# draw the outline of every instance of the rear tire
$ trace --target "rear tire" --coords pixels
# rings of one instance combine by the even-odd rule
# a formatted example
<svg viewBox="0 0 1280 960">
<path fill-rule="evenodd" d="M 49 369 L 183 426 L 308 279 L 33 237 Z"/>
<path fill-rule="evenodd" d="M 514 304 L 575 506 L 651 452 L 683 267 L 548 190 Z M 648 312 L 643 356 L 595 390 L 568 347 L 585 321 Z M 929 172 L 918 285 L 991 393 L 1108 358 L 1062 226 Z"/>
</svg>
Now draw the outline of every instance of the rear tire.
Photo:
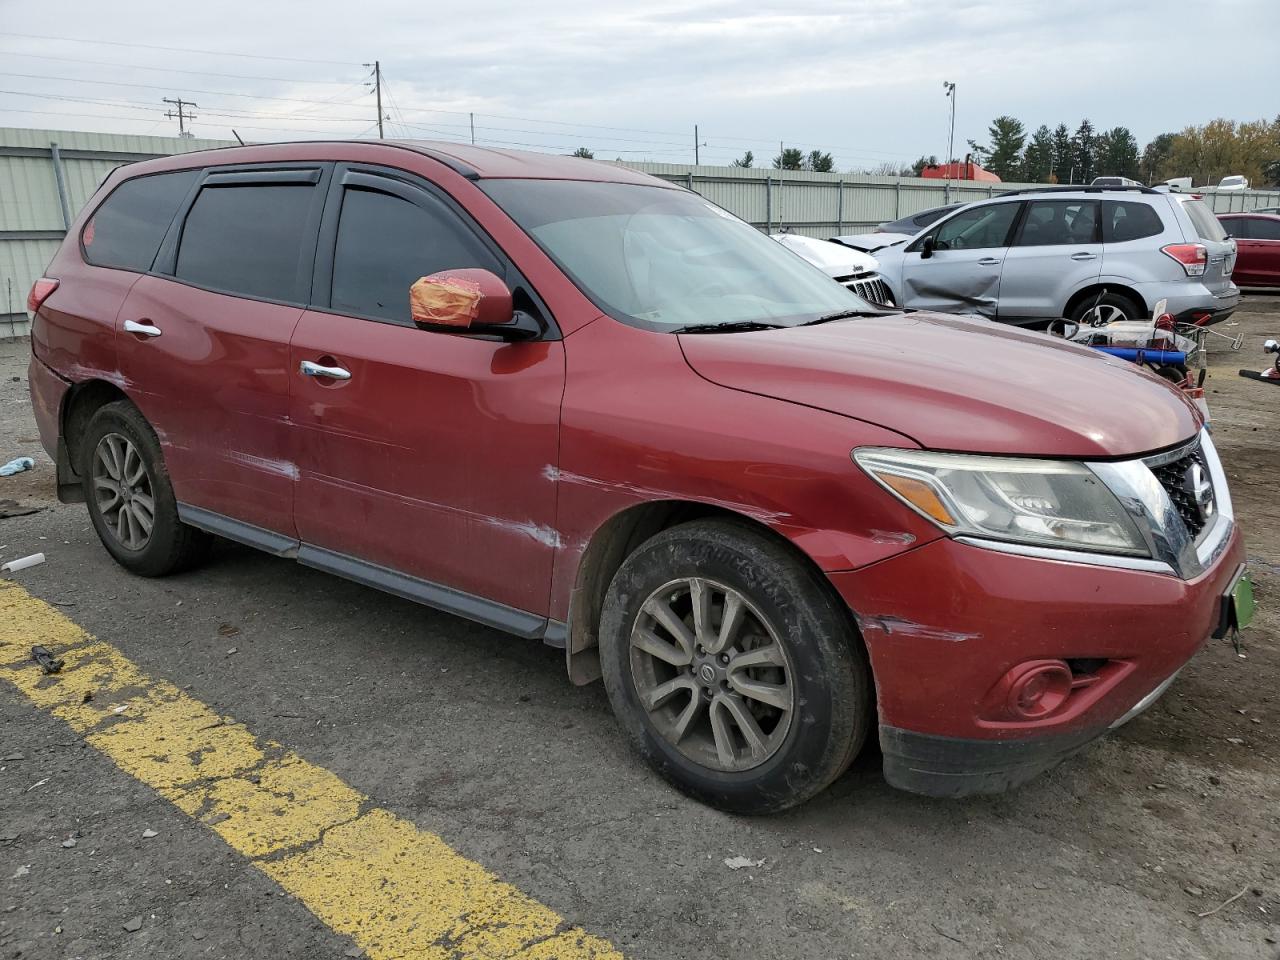
<svg viewBox="0 0 1280 960">
<path fill-rule="evenodd" d="M 79 471 L 91 520 L 105 548 L 119 564 L 134 573 L 149 577 L 160 577 L 192 567 L 206 558 L 212 541 L 211 535 L 182 523 L 178 518 L 176 501 L 156 435 L 141 413 L 129 401 L 121 400 L 104 405 L 91 417 L 80 446 Z"/>
<path fill-rule="evenodd" d="M 849 766 L 865 740 L 873 713 L 870 672 L 861 643 L 837 594 L 783 544 L 743 523 L 699 520 L 664 531 L 644 543 L 626 559 L 610 585 L 602 614 L 600 641 L 603 678 L 612 707 L 632 746 L 658 773 L 687 794 L 726 811 L 751 814 L 773 813 L 801 803 L 824 789 Z"/>
<path fill-rule="evenodd" d="M 1072 310 L 1069 318 L 1073 323 L 1083 326 L 1094 325 L 1096 320 L 1101 319 L 1097 325 L 1125 320 L 1143 320 L 1143 313 L 1140 307 L 1127 296 L 1108 292 L 1100 298 L 1094 294 L 1084 297 Z"/>
</svg>

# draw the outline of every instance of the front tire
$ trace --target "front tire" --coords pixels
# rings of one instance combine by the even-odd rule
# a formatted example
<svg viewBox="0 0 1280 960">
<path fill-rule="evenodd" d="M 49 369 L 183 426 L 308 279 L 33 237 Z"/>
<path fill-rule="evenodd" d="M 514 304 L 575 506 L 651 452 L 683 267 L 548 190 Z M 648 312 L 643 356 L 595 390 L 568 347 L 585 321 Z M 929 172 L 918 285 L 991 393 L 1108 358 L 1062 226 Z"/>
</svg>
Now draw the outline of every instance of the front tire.
<svg viewBox="0 0 1280 960">
<path fill-rule="evenodd" d="M 614 711 L 632 746 L 668 781 L 691 796 L 727 811 L 754 814 L 773 813 L 803 802 L 824 789 L 849 766 L 866 737 L 872 711 L 870 674 L 861 644 L 837 595 L 785 545 L 742 523 L 698 520 L 655 535 L 627 558 L 612 581 L 604 604 L 600 634 L 603 679 Z"/>
<path fill-rule="evenodd" d="M 122 400 L 103 405 L 88 422 L 81 449 L 80 475 L 91 520 L 105 548 L 121 566 L 141 576 L 160 577 L 192 567 L 206 558 L 212 540 L 211 535 L 182 523 L 178 518 L 176 501 L 156 435 L 134 404 Z"/>
</svg>

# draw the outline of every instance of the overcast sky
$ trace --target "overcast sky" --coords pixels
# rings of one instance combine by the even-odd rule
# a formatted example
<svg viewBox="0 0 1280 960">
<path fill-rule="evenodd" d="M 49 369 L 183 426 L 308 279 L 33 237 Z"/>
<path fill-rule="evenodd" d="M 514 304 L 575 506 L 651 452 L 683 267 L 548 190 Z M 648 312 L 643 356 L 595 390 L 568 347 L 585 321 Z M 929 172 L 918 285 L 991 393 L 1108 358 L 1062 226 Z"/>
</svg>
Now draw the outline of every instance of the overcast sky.
<svg viewBox="0 0 1280 960">
<path fill-rule="evenodd" d="M 694 124 L 699 125 L 703 163 L 725 163 L 749 148 L 766 164 L 779 144 L 831 151 L 841 171 L 946 152 L 949 109 L 942 81 L 957 83 L 956 154 L 970 137 L 984 143 L 991 118 L 1010 113 L 1031 128 L 1089 118 L 1099 129 L 1126 124 L 1143 144 L 1156 134 L 1221 117 L 1244 120 L 1280 115 L 1280 0 L 845 0 L 753 0 L 529 0 L 525 2 L 407 3 L 385 0 L 192 4 L 138 0 L 122 3 L 0 0 L 0 126 L 176 134 L 161 97 L 194 100 L 196 136 L 230 139 L 232 126 L 247 140 L 374 135 L 376 112 L 362 63 L 380 59 L 386 80 L 387 135 L 469 140 L 471 112 L 476 113 L 477 142 L 567 151 L 584 144 L 600 157 L 692 162 Z"/>
</svg>

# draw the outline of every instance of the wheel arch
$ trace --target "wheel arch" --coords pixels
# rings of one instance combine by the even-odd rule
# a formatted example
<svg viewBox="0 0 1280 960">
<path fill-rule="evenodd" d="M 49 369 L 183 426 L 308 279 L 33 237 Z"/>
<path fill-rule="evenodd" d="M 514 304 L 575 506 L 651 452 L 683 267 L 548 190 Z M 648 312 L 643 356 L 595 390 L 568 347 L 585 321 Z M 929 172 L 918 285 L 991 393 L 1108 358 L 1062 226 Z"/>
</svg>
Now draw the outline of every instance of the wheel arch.
<svg viewBox="0 0 1280 960">
<path fill-rule="evenodd" d="M 74 384 L 67 390 L 62 402 L 56 463 L 57 473 L 57 494 L 61 503 L 82 502 L 84 498 L 78 469 L 82 452 L 80 446 L 90 420 L 102 406 L 120 400 L 129 400 L 127 394 L 118 386 L 104 379 L 91 379 Z"/>
<path fill-rule="evenodd" d="M 566 666 L 571 682 L 581 685 L 597 681 L 601 675 L 598 647 L 600 619 L 607 591 L 615 575 L 630 554 L 652 537 L 670 528 L 696 520 L 721 520 L 728 524 L 735 524 L 765 535 L 783 547 L 827 590 L 849 621 L 855 635 L 861 638 L 856 619 L 814 559 L 794 542 L 762 521 L 720 505 L 682 499 L 664 499 L 635 504 L 617 512 L 600 525 L 592 535 L 577 564 L 570 599 L 566 643 Z"/>
<path fill-rule="evenodd" d="M 1143 296 L 1133 287 L 1124 283 L 1116 282 L 1093 282 L 1073 293 L 1063 310 L 1062 316 L 1069 318 L 1074 310 L 1084 301 L 1091 297 L 1096 297 L 1103 293 L 1110 293 L 1125 297 L 1137 305 L 1142 316 L 1146 316 L 1150 309 Z"/>
</svg>

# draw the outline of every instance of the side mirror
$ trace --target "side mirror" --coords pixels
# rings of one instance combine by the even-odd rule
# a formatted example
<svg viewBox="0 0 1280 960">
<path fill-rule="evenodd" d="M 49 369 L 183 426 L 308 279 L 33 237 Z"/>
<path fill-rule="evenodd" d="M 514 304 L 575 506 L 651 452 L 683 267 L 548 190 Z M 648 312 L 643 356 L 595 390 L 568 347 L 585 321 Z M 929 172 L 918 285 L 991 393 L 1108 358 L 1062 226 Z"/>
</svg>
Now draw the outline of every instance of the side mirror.
<svg viewBox="0 0 1280 960">
<path fill-rule="evenodd" d="M 421 278 L 411 285 L 409 292 L 411 316 L 415 323 L 459 329 L 496 326 L 511 323 L 514 315 L 512 296 L 504 281 L 488 270 L 471 268 L 438 272 Z"/>
<path fill-rule="evenodd" d="M 928 259 L 932 257 L 936 248 L 934 238 L 931 234 L 923 240 L 919 250 L 921 259 Z"/>
</svg>

